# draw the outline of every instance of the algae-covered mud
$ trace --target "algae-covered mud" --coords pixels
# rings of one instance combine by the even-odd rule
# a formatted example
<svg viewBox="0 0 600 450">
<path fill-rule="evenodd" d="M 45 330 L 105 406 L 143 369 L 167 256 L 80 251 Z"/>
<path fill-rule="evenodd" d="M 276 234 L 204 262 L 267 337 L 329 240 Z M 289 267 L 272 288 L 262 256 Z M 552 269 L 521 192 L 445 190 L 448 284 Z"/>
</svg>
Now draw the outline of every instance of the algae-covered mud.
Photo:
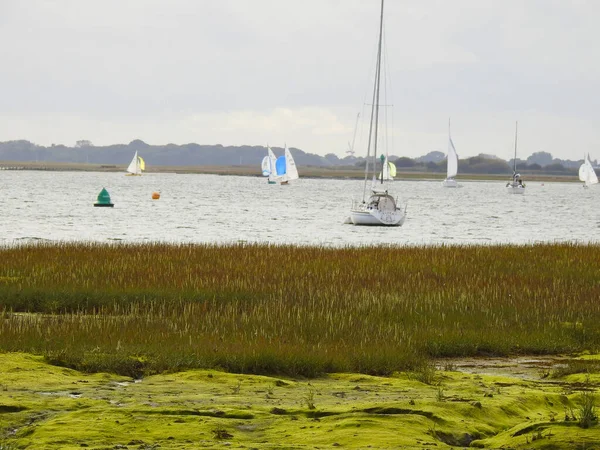
<svg viewBox="0 0 600 450">
<path fill-rule="evenodd" d="M 0 449 L 92 448 L 96 449 L 275 448 L 436 448 L 467 447 L 492 448 L 587 449 L 600 448 L 600 428 L 596 424 L 594 409 L 586 424 L 585 406 L 598 386 L 600 361 L 594 357 L 564 358 L 437 361 L 437 365 L 417 372 L 397 373 L 386 378 L 357 374 L 331 374 L 311 380 L 225 373 L 213 370 L 194 370 L 135 379 L 103 373 L 89 374 L 50 365 L 42 357 L 19 353 L 3 353 L 0 357 Z"/>
</svg>

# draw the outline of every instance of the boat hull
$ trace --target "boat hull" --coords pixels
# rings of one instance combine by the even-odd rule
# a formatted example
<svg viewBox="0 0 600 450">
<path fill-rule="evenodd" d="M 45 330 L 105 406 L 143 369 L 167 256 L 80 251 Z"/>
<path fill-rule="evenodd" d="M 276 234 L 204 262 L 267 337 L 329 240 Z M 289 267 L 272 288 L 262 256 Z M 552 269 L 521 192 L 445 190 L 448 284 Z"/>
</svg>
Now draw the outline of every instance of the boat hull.
<svg viewBox="0 0 600 450">
<path fill-rule="evenodd" d="M 405 212 L 398 210 L 391 212 L 384 212 L 376 210 L 371 210 L 367 211 L 361 210 L 353 210 L 350 214 L 350 220 L 354 225 L 365 226 L 386 226 L 395 227 L 402 226 L 405 220 Z"/>
<path fill-rule="evenodd" d="M 442 185 L 443 187 L 452 188 L 456 188 L 459 186 L 456 180 L 454 179 L 446 179 L 442 181 Z"/>
<path fill-rule="evenodd" d="M 513 194 L 524 194 L 525 190 L 526 189 L 522 186 L 510 186 L 510 184 L 507 188 L 508 193 Z"/>
</svg>

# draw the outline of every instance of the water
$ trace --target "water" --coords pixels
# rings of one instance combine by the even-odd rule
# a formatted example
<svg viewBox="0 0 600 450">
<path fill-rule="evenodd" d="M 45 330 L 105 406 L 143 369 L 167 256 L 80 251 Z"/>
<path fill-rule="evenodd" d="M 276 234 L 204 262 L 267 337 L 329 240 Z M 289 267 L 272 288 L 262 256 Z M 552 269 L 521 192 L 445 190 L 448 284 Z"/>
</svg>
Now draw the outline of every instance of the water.
<svg viewBox="0 0 600 450">
<path fill-rule="evenodd" d="M 9 245 L 27 240 L 124 242 L 168 242 L 229 243 L 242 241 L 281 244 L 347 245 L 394 244 L 402 245 L 524 243 L 568 241 L 597 242 L 600 225 L 600 188 L 583 189 L 580 183 L 528 183 L 526 195 L 509 195 L 501 182 L 461 182 L 464 187 L 457 189 L 442 188 L 439 182 L 417 181 L 396 181 L 391 188 L 408 206 L 408 215 L 404 226 L 399 228 L 359 227 L 342 224 L 348 215 L 352 197 L 362 197 L 363 182 L 359 180 L 337 180 L 301 179 L 289 186 L 267 185 L 265 178 L 188 174 L 145 174 L 140 177 L 127 177 L 119 173 L 18 171 L 1 171 L 0 176 L 0 243 Z M 108 189 L 115 208 L 96 208 L 92 206 L 103 186 Z M 161 191 L 160 201 L 150 199 L 153 191 Z"/>
</svg>

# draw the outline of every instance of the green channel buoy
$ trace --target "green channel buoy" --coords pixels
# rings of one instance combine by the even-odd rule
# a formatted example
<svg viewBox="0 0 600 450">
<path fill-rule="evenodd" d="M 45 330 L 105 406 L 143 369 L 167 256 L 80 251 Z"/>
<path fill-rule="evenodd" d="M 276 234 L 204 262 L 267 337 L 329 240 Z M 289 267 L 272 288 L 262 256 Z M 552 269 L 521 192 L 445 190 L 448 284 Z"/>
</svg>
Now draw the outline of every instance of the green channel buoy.
<svg viewBox="0 0 600 450">
<path fill-rule="evenodd" d="M 114 205 L 111 201 L 110 196 L 108 192 L 104 187 L 99 194 L 97 198 L 97 202 L 95 204 L 94 202 L 94 207 L 114 207 Z"/>
</svg>

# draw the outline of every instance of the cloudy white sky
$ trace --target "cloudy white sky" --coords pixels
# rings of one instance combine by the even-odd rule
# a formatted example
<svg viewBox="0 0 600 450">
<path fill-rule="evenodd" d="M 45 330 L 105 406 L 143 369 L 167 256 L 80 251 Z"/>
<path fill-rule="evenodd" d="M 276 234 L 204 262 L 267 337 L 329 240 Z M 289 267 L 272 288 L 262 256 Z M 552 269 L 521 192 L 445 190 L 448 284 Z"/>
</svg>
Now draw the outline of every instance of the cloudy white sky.
<svg viewBox="0 0 600 450">
<path fill-rule="evenodd" d="M 77 139 L 90 139 L 96 146 L 141 139 L 151 144 L 188 143 L 235 145 L 288 145 L 318 154 L 335 153 L 343 157 L 353 134 L 356 115 L 368 99 L 374 66 L 380 0 L 0 0 L 0 141 L 26 139 L 45 146 L 55 142 L 72 146 Z M 519 120 L 519 154 L 524 157 L 536 151 L 549 151 L 556 157 L 578 159 L 590 151 L 592 158 L 600 158 L 600 0 L 386 0 L 385 18 L 388 90 L 386 103 L 394 106 L 388 123 L 393 140 L 393 154 L 411 157 L 446 148 L 448 116 L 452 118 L 452 136 L 461 158 L 487 152 L 506 158 L 512 156 L 515 121 Z M 359 127 L 356 149 L 358 154 L 365 152 Z"/>
</svg>

